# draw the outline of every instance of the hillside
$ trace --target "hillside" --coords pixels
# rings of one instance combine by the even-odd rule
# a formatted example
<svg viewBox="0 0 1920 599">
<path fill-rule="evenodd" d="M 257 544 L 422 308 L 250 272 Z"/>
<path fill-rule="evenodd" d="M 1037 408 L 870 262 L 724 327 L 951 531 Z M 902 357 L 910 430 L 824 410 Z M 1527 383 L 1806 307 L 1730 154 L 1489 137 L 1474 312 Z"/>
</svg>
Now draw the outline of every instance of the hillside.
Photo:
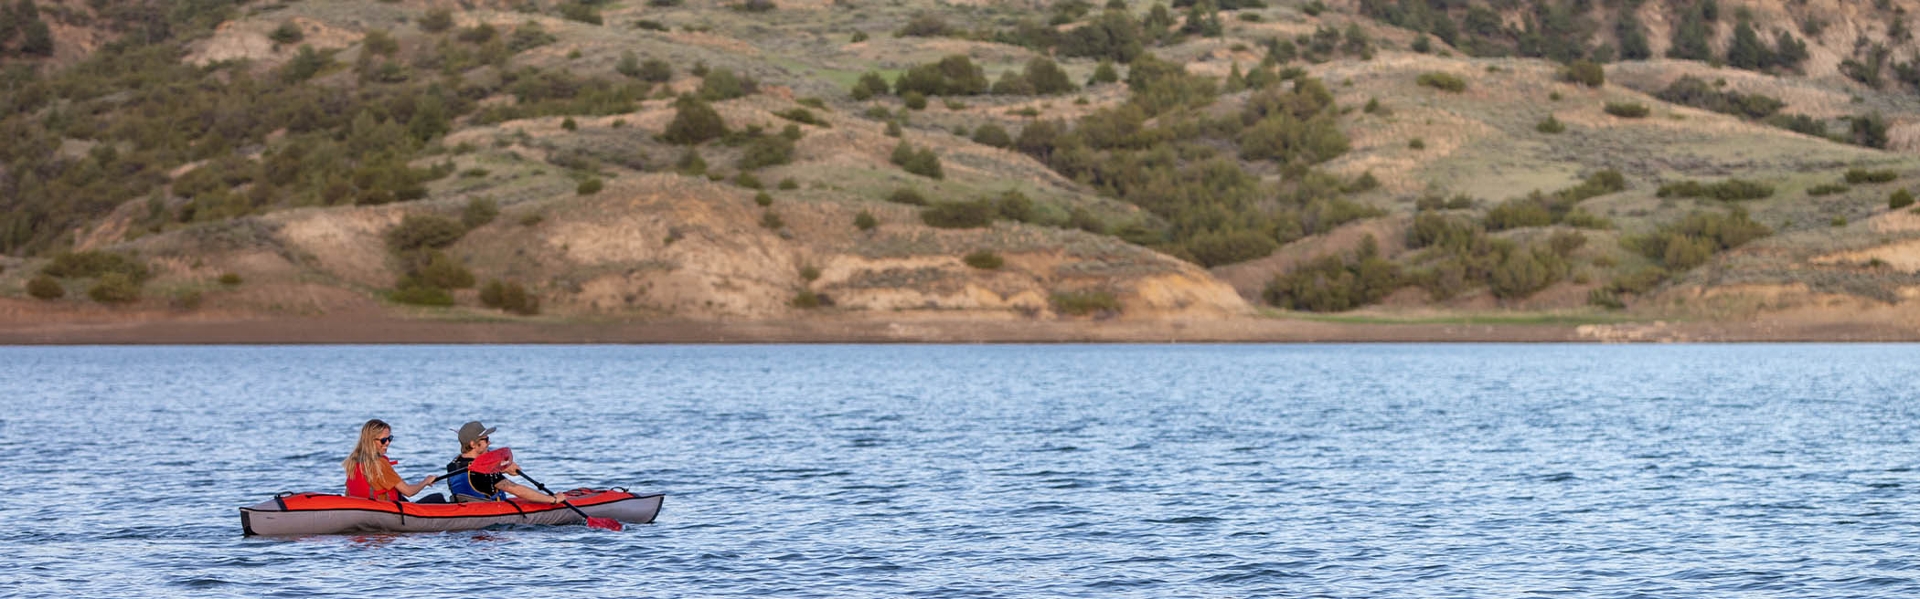
<svg viewBox="0 0 1920 599">
<path fill-rule="evenodd" d="M 1920 172 L 1920 50 L 1908 28 L 1920 1 L 1456 2 L 1434 0 L 1126 2 L 930 1 L 370 1 L 87 3 L 36 1 L 1 10 L 0 131 L 21 142 L 1 150 L 0 340 L 222 340 L 235 322 L 267 332 L 244 340 L 501 340 L 1816 339 L 1920 339 L 1920 221 L 1908 189 Z"/>
</svg>

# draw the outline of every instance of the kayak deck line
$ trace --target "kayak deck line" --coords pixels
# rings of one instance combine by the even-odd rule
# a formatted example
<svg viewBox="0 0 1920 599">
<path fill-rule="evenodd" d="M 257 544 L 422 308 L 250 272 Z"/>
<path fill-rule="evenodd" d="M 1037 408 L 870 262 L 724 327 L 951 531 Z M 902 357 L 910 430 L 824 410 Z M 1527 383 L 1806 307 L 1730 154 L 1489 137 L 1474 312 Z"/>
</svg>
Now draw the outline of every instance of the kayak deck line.
<svg viewBox="0 0 1920 599">
<path fill-rule="evenodd" d="M 322 493 L 286 493 L 256 505 L 239 508 L 243 533 L 247 536 L 273 536 L 393 532 L 438 532 L 472 530 L 498 525 L 562 525 L 583 523 L 581 515 L 560 504 L 533 503 L 522 500 L 430 504 L 381 501 Z M 653 522 L 664 499 L 664 494 L 637 495 L 620 488 L 603 490 L 579 489 L 562 494 L 587 517 L 612 519 L 627 523 L 644 524 Z"/>
</svg>

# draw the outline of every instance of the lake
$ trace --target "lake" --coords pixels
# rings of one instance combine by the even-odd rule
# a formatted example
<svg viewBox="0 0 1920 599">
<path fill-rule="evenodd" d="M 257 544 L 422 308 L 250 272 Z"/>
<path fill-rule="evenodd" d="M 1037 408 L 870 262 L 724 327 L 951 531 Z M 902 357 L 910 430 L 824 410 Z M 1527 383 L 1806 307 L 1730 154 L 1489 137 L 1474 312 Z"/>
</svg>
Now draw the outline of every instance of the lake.
<svg viewBox="0 0 1920 599">
<path fill-rule="evenodd" d="M 505 596 L 463 585 L 488 577 L 517 596 L 776 597 L 1673 597 L 1677 596 L 1888 597 L 1920 595 L 1920 454 L 1920 347 L 1909 345 L 1217 345 L 783 346 L 502 346 L 0 347 L 0 459 L 10 465 L 0 515 L 0 596 Z M 411 481 L 438 471 L 458 451 L 452 428 L 482 419 L 529 473 L 555 488 L 622 486 L 667 497 L 658 521 L 616 533 L 577 527 L 516 527 L 457 533 L 270 538 L 242 537 L 236 510 L 280 491 L 340 491 L 343 459 L 366 418 L 393 422 L 398 470 Z"/>
</svg>

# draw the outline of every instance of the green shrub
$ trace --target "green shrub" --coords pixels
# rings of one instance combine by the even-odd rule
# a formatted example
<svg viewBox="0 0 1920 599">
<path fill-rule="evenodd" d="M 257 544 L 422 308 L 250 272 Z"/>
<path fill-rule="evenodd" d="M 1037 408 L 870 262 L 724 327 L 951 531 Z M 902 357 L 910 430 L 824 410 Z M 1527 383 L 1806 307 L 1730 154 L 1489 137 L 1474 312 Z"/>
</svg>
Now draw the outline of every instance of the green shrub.
<svg viewBox="0 0 1920 599">
<path fill-rule="evenodd" d="M 388 299 L 393 302 L 412 305 L 447 307 L 455 305 L 454 299 L 448 290 L 418 285 L 414 285 L 396 289 L 388 293 Z"/>
<path fill-rule="evenodd" d="M 1466 89 L 1467 85 L 1465 81 L 1454 75 L 1441 72 L 1426 72 L 1418 76 L 1416 80 L 1418 85 L 1430 87 L 1440 90 L 1457 93 L 1462 92 Z"/>
<path fill-rule="evenodd" d="M 823 127 L 830 127 L 830 124 L 807 109 L 800 107 L 796 107 L 785 111 L 772 113 L 776 116 L 801 123 Z"/>
<path fill-rule="evenodd" d="M 1284 274 L 1275 276 L 1263 290 L 1263 297 L 1269 304 L 1288 309 L 1321 312 L 1343 311 L 1374 303 L 1401 285 L 1401 276 L 1398 266 L 1376 256 L 1366 257 L 1350 262 L 1336 255 L 1327 255 L 1312 260 Z"/>
<path fill-rule="evenodd" d="M 64 297 L 66 289 L 54 278 L 45 274 L 40 274 L 30 279 L 26 286 L 26 290 L 31 297 L 44 300 L 50 300 Z"/>
<path fill-rule="evenodd" d="M 1004 263 L 1004 259 L 992 251 L 980 250 L 968 254 L 963 257 L 963 262 L 973 268 L 985 270 L 995 270 L 1001 268 Z"/>
<path fill-rule="evenodd" d="M 453 25 L 452 10 L 445 8 L 434 8 L 426 11 L 416 22 L 421 30 L 430 33 L 439 33 L 450 29 Z"/>
<path fill-rule="evenodd" d="M 928 100 L 927 96 L 917 91 L 909 91 L 902 94 L 903 101 L 906 108 L 917 111 L 926 109 L 928 105 Z"/>
<path fill-rule="evenodd" d="M 1870 170 L 1858 168 L 1852 168 L 1845 172 L 1845 181 L 1850 184 L 1883 183 L 1898 179 L 1898 172 L 1894 170 Z"/>
<path fill-rule="evenodd" d="M 1575 251 L 1586 244 L 1588 240 L 1586 236 L 1578 232 L 1561 230 L 1563 231 L 1555 231 L 1548 239 L 1548 248 L 1556 255 L 1562 258 L 1568 257 Z"/>
<path fill-rule="evenodd" d="M 675 162 L 675 171 L 687 175 L 699 176 L 706 174 L 708 166 L 696 148 L 689 146 Z"/>
<path fill-rule="evenodd" d="M 1118 298 L 1111 292 L 1102 290 L 1086 290 L 1084 291 L 1056 292 L 1051 295 L 1051 303 L 1057 312 L 1074 316 L 1083 316 L 1092 315 L 1103 317 L 1117 314 L 1123 310 Z"/>
<path fill-rule="evenodd" d="M 772 166 L 792 163 L 795 146 L 794 141 L 784 136 L 767 136 L 763 135 L 748 143 L 736 165 L 741 170 L 752 170 Z"/>
<path fill-rule="evenodd" d="M 444 248 L 459 240 L 466 233 L 466 228 L 459 222 L 442 216 L 431 214 L 407 214 L 398 225 L 388 231 L 386 235 L 389 244 L 394 250 L 405 251 L 426 248 Z"/>
<path fill-rule="evenodd" d="M 1620 310 L 1626 307 L 1624 302 L 1615 291 L 1605 288 L 1596 288 L 1589 291 L 1588 304 L 1599 307 L 1615 310 Z"/>
<path fill-rule="evenodd" d="M 1630 294 L 1639 295 L 1655 288 L 1669 276 L 1669 272 L 1665 269 L 1658 267 L 1646 267 L 1634 272 L 1616 277 L 1603 288 L 1616 294 Z"/>
<path fill-rule="evenodd" d="M 673 70 L 671 64 L 658 58 L 648 58 L 640 63 L 636 77 L 641 80 L 652 83 L 664 83 L 670 81 L 673 76 Z"/>
<path fill-rule="evenodd" d="M 1604 111 L 1608 114 L 1623 118 L 1642 118 L 1650 114 L 1650 109 L 1646 106 L 1638 103 L 1630 102 L 1607 102 L 1604 107 Z"/>
<path fill-rule="evenodd" d="M 753 173 L 743 171 L 736 174 L 734 178 L 734 183 L 740 187 L 757 190 L 764 189 L 764 185 Z"/>
<path fill-rule="evenodd" d="M 821 272 L 817 267 L 810 265 L 806 265 L 801 268 L 798 275 L 805 281 L 810 282 L 817 280 L 821 276 Z"/>
<path fill-rule="evenodd" d="M 755 204 L 762 207 L 768 207 L 773 203 L 773 199 L 771 195 L 763 191 L 757 193 L 754 198 Z"/>
<path fill-rule="evenodd" d="M 172 308 L 183 310 L 198 310 L 203 303 L 204 293 L 201 289 L 186 289 L 175 292 L 174 296 L 170 299 L 169 304 Z"/>
<path fill-rule="evenodd" d="M 859 230 L 866 231 L 872 230 L 879 224 L 876 218 L 868 211 L 863 209 L 855 215 L 854 224 Z"/>
<path fill-rule="evenodd" d="M 1830 195 L 1847 192 L 1851 189 L 1848 185 L 1839 183 L 1829 183 L 1827 184 L 1822 184 L 1811 187 L 1807 190 L 1807 194 L 1814 197 Z"/>
<path fill-rule="evenodd" d="M 1013 146 L 1013 138 L 1004 128 L 994 123 L 987 123 L 981 125 L 974 130 L 971 138 L 974 142 L 997 148 L 1007 148 Z"/>
<path fill-rule="evenodd" d="M 1715 252 L 1740 246 L 1748 242 L 1771 234 L 1771 229 L 1752 220 L 1744 210 L 1737 209 L 1725 214 L 1713 212 L 1695 212 L 1679 221 L 1663 225 L 1651 233 L 1622 238 L 1621 245 L 1659 262 L 1667 269 L 1677 271 L 1686 270 L 1704 263 Z"/>
<path fill-rule="evenodd" d="M 479 298 L 483 306 L 522 315 L 539 314 L 540 304 L 538 297 L 530 293 L 520 283 L 493 279 L 480 289 Z"/>
<path fill-rule="evenodd" d="M 287 45 L 297 43 L 304 39 L 304 34 L 300 27 L 291 21 L 284 21 L 267 36 L 278 45 Z"/>
<path fill-rule="evenodd" d="M 1469 246 L 1483 235 L 1473 223 L 1462 217 L 1431 211 L 1422 211 L 1416 215 L 1407 235 L 1407 244 L 1409 248 L 1414 249 L 1429 247 L 1439 247 L 1453 249 L 1463 249 Z"/>
<path fill-rule="evenodd" d="M 55 255 L 51 262 L 41 269 L 41 274 L 59 278 L 85 278 L 102 277 L 108 274 L 120 274 L 137 283 L 146 281 L 150 274 L 147 266 L 134 255 L 101 251 L 68 252 Z"/>
<path fill-rule="evenodd" d="M 729 68 L 711 68 L 702 78 L 702 84 L 697 93 L 700 99 L 706 101 L 719 101 L 738 98 L 757 91 L 759 85 L 751 78 L 737 75 Z"/>
<path fill-rule="evenodd" d="M 1744 95 L 1736 92 L 1719 90 L 1713 85 L 1697 77 L 1684 76 L 1653 95 L 1664 101 L 1699 108 L 1749 119 L 1766 119 L 1777 126 L 1797 129 L 1802 125 L 1783 125 L 1771 118 L 1781 109 L 1785 107 L 1785 103 L 1775 98 L 1758 94 Z M 1824 130 L 1824 124 L 1818 124 L 1819 129 Z"/>
<path fill-rule="evenodd" d="M 1506 299 L 1524 298 L 1556 282 L 1565 276 L 1569 268 L 1565 261 L 1552 253 L 1535 250 L 1524 252 L 1518 251 L 1510 252 L 1489 274 L 1489 289 L 1495 297 Z"/>
<path fill-rule="evenodd" d="M 683 95 L 675 102 L 676 114 L 660 138 L 670 143 L 688 145 L 695 145 L 725 135 L 727 131 L 725 120 L 706 102 L 689 95 Z"/>
<path fill-rule="evenodd" d="M 778 230 L 784 228 L 785 224 L 783 219 L 775 212 L 769 210 L 764 212 L 760 221 L 760 225 L 764 228 L 772 230 Z"/>
<path fill-rule="evenodd" d="M 434 249 L 422 252 L 410 252 L 402 256 L 406 273 L 402 280 L 396 287 L 404 287 L 416 285 L 445 289 L 457 289 L 474 287 L 475 276 L 457 260 L 443 252 Z"/>
<path fill-rule="evenodd" d="M 925 96 L 957 96 L 982 94 L 988 92 L 991 86 L 982 68 L 974 64 L 969 57 L 963 54 L 953 54 L 941 58 L 938 62 L 918 65 L 908 68 L 895 82 L 894 91 L 904 97 L 910 92 L 916 92 Z"/>
<path fill-rule="evenodd" d="M 516 27 L 507 44 L 509 50 L 514 54 L 556 42 L 557 38 L 543 29 L 545 28 L 537 22 L 527 21 Z"/>
<path fill-rule="evenodd" d="M 1563 80 L 1583 85 L 1592 88 L 1597 88 L 1603 86 L 1605 81 L 1605 75 L 1602 66 L 1594 62 L 1586 60 L 1576 60 L 1562 70 L 1561 76 Z"/>
<path fill-rule="evenodd" d="M 1425 149 L 1424 139 L 1415 137 L 1408 142 L 1408 149 L 1421 150 Z"/>
<path fill-rule="evenodd" d="M 1209 268 L 1267 256 L 1279 247 L 1279 242 L 1270 235 L 1252 231 L 1212 231 L 1195 235 L 1183 243 L 1183 247 L 1196 263 Z"/>
<path fill-rule="evenodd" d="M 1733 201 L 1769 198 L 1775 191 L 1772 186 L 1757 182 L 1734 178 L 1708 184 L 1692 180 L 1686 180 L 1663 184 L 1656 192 L 1657 197 L 1677 197 L 1686 198 L 1707 197 L 1725 201 Z"/>
<path fill-rule="evenodd" d="M 580 181 L 576 187 L 576 193 L 579 195 L 591 195 L 596 194 L 602 190 L 604 185 L 601 179 L 594 177 Z"/>
<path fill-rule="evenodd" d="M 231 272 L 227 272 L 220 275 L 217 280 L 219 284 L 229 287 L 237 286 L 243 283 L 243 278 L 239 274 Z"/>
<path fill-rule="evenodd" d="M 873 71 L 868 71 L 862 74 L 851 89 L 850 96 L 856 101 L 864 101 L 877 96 L 890 94 L 891 88 L 880 73 Z"/>
<path fill-rule="evenodd" d="M 565 19 L 593 25 L 603 25 L 603 20 L 598 8 L 594 5 L 582 0 L 561 3 L 558 7 L 560 15 Z"/>
<path fill-rule="evenodd" d="M 462 210 L 461 221 L 462 225 L 469 230 L 483 226 L 493 221 L 499 214 L 498 204 L 490 198 L 483 197 L 471 198 Z"/>
<path fill-rule="evenodd" d="M 1546 226 L 1552 224 L 1553 219 L 1549 209 L 1540 202 L 1530 198 L 1518 198 L 1503 202 L 1488 211 L 1485 218 L 1486 229 L 1496 231 L 1519 228 Z"/>
<path fill-rule="evenodd" d="M 88 289 L 87 294 L 93 300 L 100 303 L 129 303 L 139 300 L 141 291 L 139 281 L 122 272 L 110 272 L 100 276 L 95 285 Z"/>
<path fill-rule="evenodd" d="M 975 228 L 989 226 L 998 212 L 996 204 L 989 200 L 976 200 L 972 201 L 947 201 L 935 202 L 920 212 L 924 224 L 938 228 Z"/>
<path fill-rule="evenodd" d="M 1905 188 L 1895 190 L 1889 196 L 1888 204 L 1890 209 L 1896 210 L 1913 205 L 1915 200 L 1912 194 Z"/>
<path fill-rule="evenodd" d="M 890 157 L 890 162 L 901 167 L 906 172 L 935 179 L 942 179 L 944 175 L 940 161 L 930 148 L 921 148 L 916 151 L 912 145 L 903 139 L 895 148 Z"/>
<path fill-rule="evenodd" d="M 809 289 L 801 289 L 789 303 L 792 307 L 804 309 L 811 309 L 833 305 L 829 297 L 824 294 L 821 294 Z"/>
<path fill-rule="evenodd" d="M 928 200 L 917 190 L 910 188 L 898 188 L 891 193 L 885 200 L 896 203 L 918 206 L 924 206 L 928 205 Z"/>
<path fill-rule="evenodd" d="M 1539 122 L 1536 126 L 1536 130 L 1542 133 L 1552 134 L 1556 134 L 1564 132 L 1566 128 L 1564 124 L 1556 119 L 1553 115 L 1550 115 Z"/>
</svg>

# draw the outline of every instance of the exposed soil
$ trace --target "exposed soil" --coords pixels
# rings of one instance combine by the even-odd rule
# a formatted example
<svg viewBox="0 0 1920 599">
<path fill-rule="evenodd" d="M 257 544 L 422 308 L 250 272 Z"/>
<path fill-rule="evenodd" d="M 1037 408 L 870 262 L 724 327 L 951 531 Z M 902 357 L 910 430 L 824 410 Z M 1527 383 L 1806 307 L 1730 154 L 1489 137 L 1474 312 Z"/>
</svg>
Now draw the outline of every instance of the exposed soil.
<svg viewBox="0 0 1920 599">
<path fill-rule="evenodd" d="M 1263 317 L 1145 320 L 974 318 L 963 315 L 892 314 L 828 315 L 813 318 L 746 321 L 636 320 L 589 322 L 462 322 L 401 318 L 371 310 L 356 310 L 314 317 L 263 317 L 211 311 L 187 314 L 152 311 L 123 312 L 104 308 L 57 315 L 43 314 L 19 301 L 0 302 L 0 344 L 248 344 L 465 343 L 1079 343 L 1260 342 L 1920 342 L 1920 310 L 1868 310 L 1841 321 L 1828 312 L 1805 310 L 1738 322 L 1656 322 L 1600 325 L 1419 323 L 1399 324 L 1346 323 Z"/>
</svg>

